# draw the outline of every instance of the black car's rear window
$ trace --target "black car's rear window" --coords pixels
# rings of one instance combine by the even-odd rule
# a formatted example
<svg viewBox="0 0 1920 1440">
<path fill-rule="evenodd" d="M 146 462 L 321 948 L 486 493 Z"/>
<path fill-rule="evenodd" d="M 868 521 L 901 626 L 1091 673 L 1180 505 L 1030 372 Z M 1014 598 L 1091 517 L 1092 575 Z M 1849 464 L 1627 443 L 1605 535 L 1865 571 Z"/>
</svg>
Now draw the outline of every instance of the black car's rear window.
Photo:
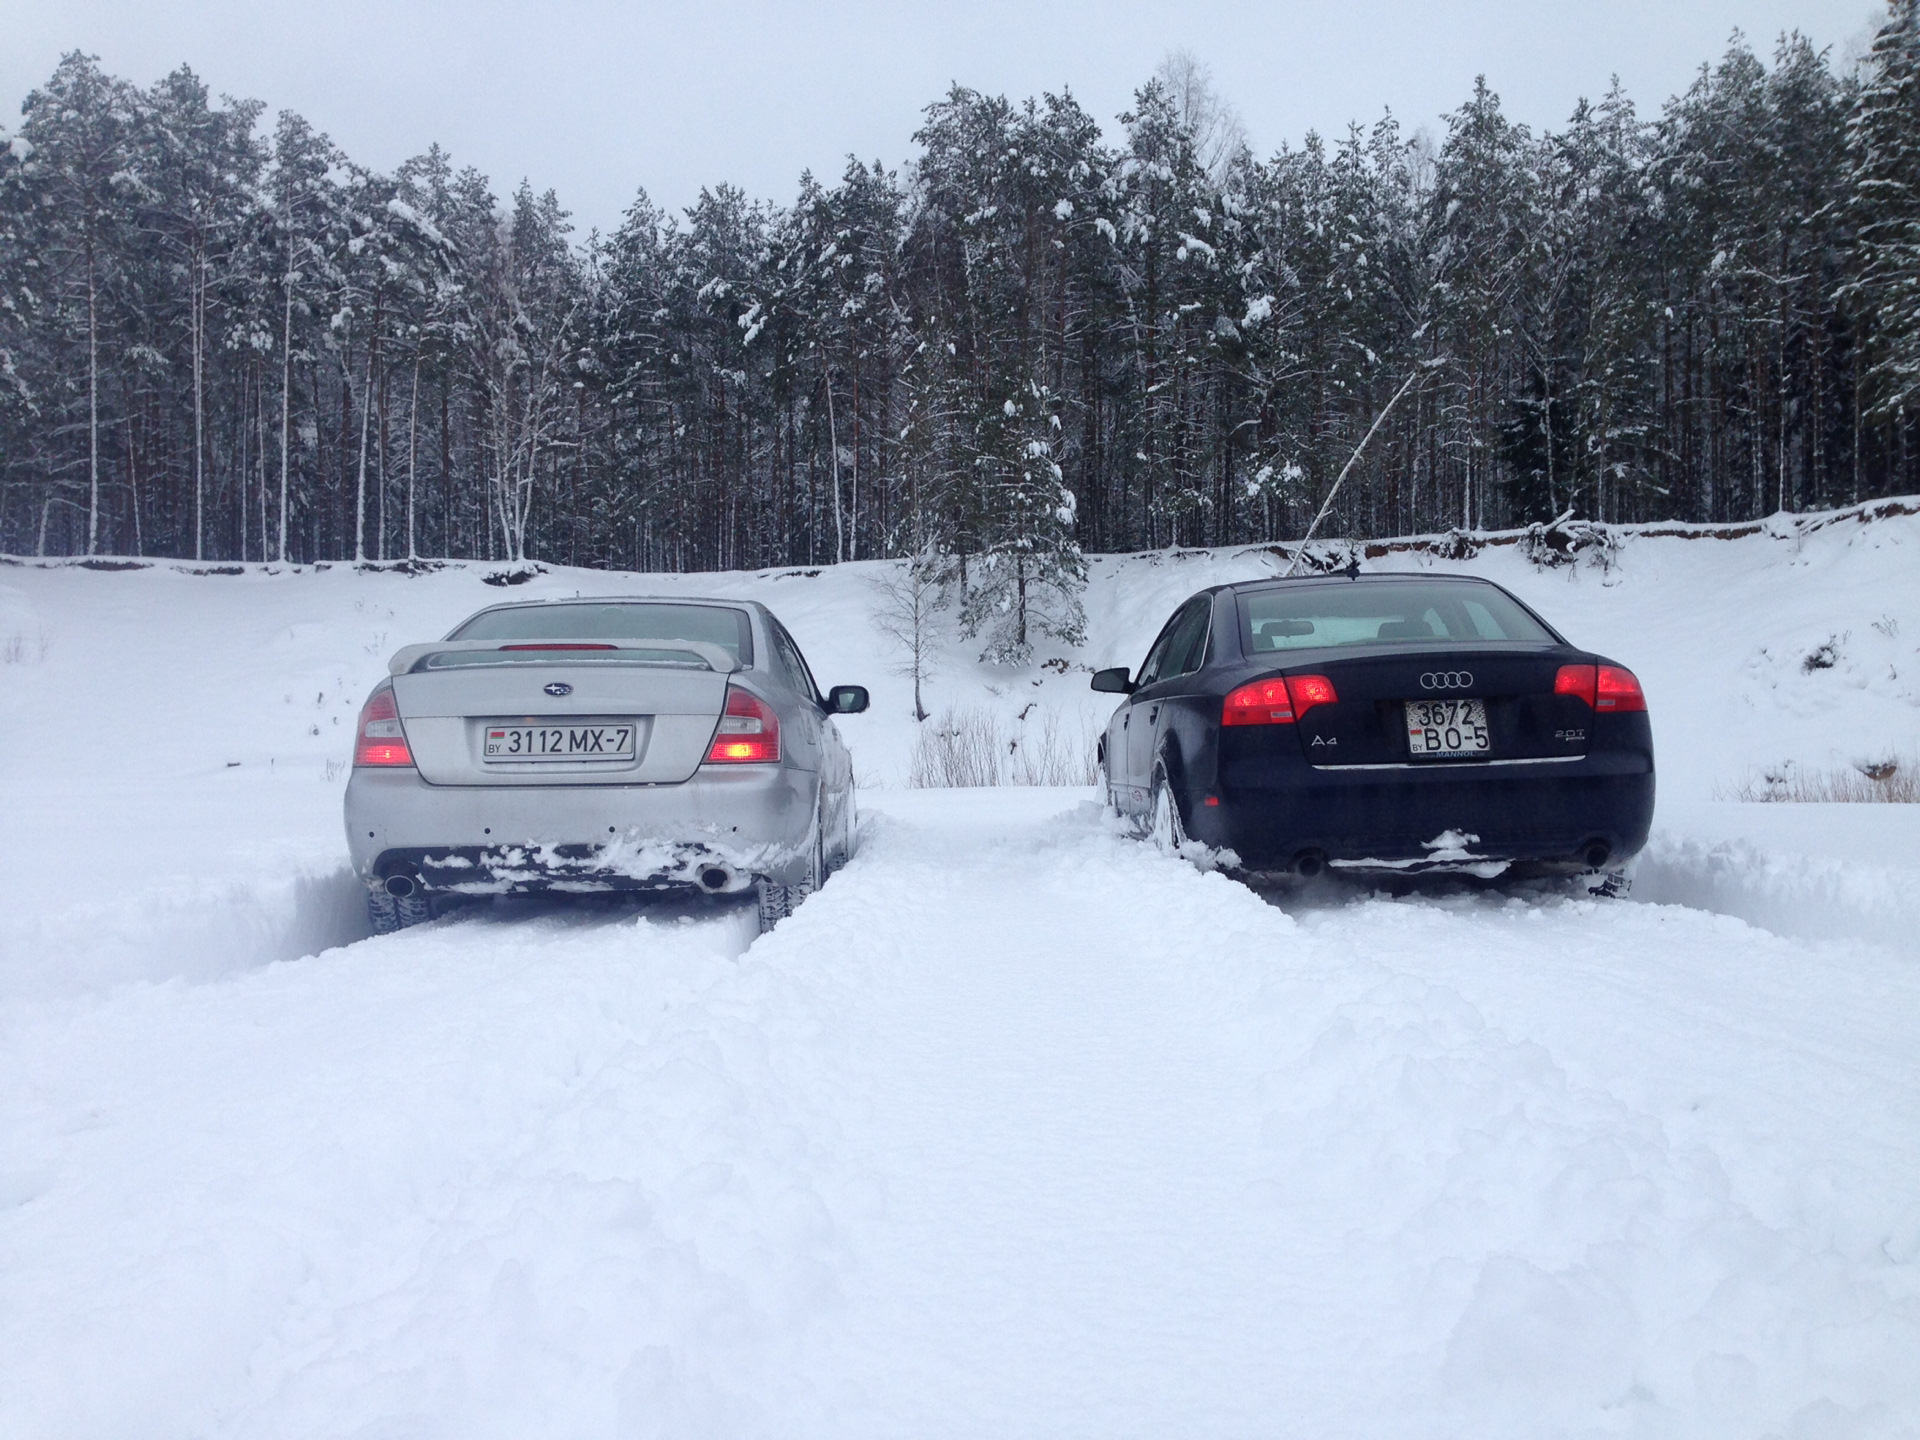
<svg viewBox="0 0 1920 1440">
<path fill-rule="evenodd" d="M 744 669 L 753 665 L 750 621 L 745 610 L 715 605 L 644 602 L 611 602 L 607 603 L 571 603 L 504 608 L 482 612 L 466 622 L 448 638 L 453 640 L 550 641 L 605 641 L 678 640 L 704 642 L 725 648 Z"/>
<path fill-rule="evenodd" d="M 1454 582 L 1438 583 L 1412 578 L 1401 580 L 1319 583 L 1237 591 L 1243 649 L 1250 655 L 1276 651 L 1430 641 L 1468 642 L 1511 641 L 1551 642 L 1556 638 L 1511 598 L 1492 585 Z"/>
</svg>

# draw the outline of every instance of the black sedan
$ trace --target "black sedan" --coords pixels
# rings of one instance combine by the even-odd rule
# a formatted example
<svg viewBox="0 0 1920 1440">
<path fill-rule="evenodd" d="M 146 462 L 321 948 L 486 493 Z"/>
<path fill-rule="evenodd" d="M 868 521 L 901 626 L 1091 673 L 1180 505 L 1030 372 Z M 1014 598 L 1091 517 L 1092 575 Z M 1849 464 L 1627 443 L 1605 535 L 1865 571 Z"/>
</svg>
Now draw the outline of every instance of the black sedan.
<svg viewBox="0 0 1920 1440">
<path fill-rule="evenodd" d="M 1196 840 L 1245 871 L 1313 876 L 1328 868 L 1383 874 L 1441 870 L 1483 875 L 1573 873 L 1617 868 L 1646 843 L 1654 806 L 1654 764 L 1646 699 L 1633 673 L 1605 656 L 1578 649 L 1502 587 L 1470 576 L 1335 575 L 1216 586 L 1188 599 L 1169 617 L 1135 678 L 1121 667 L 1095 673 L 1093 689 L 1126 695 L 1099 743 L 1109 802 L 1170 849 Z"/>
</svg>

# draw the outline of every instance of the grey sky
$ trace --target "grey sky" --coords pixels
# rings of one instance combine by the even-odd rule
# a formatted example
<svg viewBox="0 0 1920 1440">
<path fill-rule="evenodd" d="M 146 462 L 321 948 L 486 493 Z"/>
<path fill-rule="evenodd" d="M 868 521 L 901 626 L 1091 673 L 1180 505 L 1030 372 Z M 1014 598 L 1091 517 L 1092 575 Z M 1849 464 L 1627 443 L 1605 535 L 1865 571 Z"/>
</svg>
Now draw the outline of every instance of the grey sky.
<svg viewBox="0 0 1920 1440">
<path fill-rule="evenodd" d="M 1184 47 L 1209 65 L 1259 152 L 1392 109 L 1411 129 L 1460 104 L 1482 72 L 1517 119 L 1557 126 L 1581 95 L 1598 97 L 1616 72 L 1644 111 L 1687 84 L 1700 61 L 1718 57 L 1736 26 L 1766 55 L 1780 31 L 1796 28 L 1840 52 L 1868 35 L 1884 10 L 1869 0 L 1463 0 L 1452 3 L 1185 0 L 1185 4 L 988 3 L 933 5 L 891 0 L 681 5 L 585 0 L 352 0 L 328 5 L 256 0 L 0 0 L 0 102 L 11 126 L 21 101 L 73 47 L 99 54 L 108 70 L 146 84 L 184 60 L 216 89 L 299 111 L 362 162 L 386 168 L 436 140 L 508 191 L 523 176 L 557 191 L 585 227 L 613 225 L 638 186 L 670 207 L 691 203 L 701 185 L 728 180 L 763 198 L 789 200 L 801 169 L 835 176 L 849 150 L 893 164 L 908 156 L 921 109 L 954 81 L 1017 98 L 1066 87 L 1107 127 L 1167 51 Z"/>
</svg>

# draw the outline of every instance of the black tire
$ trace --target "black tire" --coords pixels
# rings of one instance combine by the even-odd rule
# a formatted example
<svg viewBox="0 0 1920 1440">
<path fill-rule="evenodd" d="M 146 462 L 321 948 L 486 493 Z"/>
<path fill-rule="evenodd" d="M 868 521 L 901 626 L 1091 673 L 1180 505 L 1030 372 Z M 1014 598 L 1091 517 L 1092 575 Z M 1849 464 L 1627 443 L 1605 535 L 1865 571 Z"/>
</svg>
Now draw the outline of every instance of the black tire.
<svg viewBox="0 0 1920 1440">
<path fill-rule="evenodd" d="M 812 830 L 812 846 L 807 870 L 799 882 L 788 887 L 790 894 L 790 909 L 795 909 L 823 885 L 829 872 L 827 868 L 823 809 L 817 800 Z"/>
<path fill-rule="evenodd" d="M 1122 805 L 1120 795 L 1112 781 L 1109 767 L 1104 754 L 1099 759 L 1099 775 L 1107 810 L 1115 817 L 1127 823 L 1137 833 L 1144 833 L 1140 828 L 1141 822 Z"/>
<path fill-rule="evenodd" d="M 844 800 L 843 819 L 838 844 L 828 849 L 825 858 L 825 874 L 829 876 L 844 868 L 854 855 L 857 826 L 857 808 L 854 788 L 850 783 Z"/>
<path fill-rule="evenodd" d="M 759 933 L 764 935 L 772 931 L 779 922 L 790 914 L 792 904 L 788 887 L 762 878 L 756 881 Z"/>
<path fill-rule="evenodd" d="M 1178 856 L 1188 839 L 1176 796 L 1169 781 L 1165 767 L 1162 763 L 1156 765 L 1152 779 L 1151 800 L 1146 824 L 1145 837 L 1166 855 Z"/>
<path fill-rule="evenodd" d="M 395 897 L 381 887 L 368 891 L 368 912 L 372 933 L 376 935 L 390 934 L 402 929 L 423 923 L 432 918 L 431 906 L 427 896 L 417 891 L 405 897 Z"/>
<path fill-rule="evenodd" d="M 801 880 L 793 884 L 781 884 L 761 877 L 756 883 L 760 934 L 769 933 L 824 883 L 828 873 L 822 807 L 817 799 L 810 831 L 811 845 L 808 867 Z"/>
</svg>

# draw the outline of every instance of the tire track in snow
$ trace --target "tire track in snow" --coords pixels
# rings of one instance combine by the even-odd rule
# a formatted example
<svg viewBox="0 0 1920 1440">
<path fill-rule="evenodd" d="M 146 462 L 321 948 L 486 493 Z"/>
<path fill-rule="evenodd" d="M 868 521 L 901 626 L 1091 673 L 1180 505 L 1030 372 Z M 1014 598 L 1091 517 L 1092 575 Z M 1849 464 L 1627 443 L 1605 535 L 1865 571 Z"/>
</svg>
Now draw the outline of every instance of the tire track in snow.
<svg viewBox="0 0 1920 1440">
<path fill-rule="evenodd" d="M 1370 904 L 1301 924 L 1239 887 L 1163 860 L 1082 815 L 993 840 L 883 829 L 866 861 L 872 885 L 824 893 L 812 921 L 858 934 L 887 955 L 870 1001 L 872 1113 L 849 1137 L 888 1180 L 888 1218 L 862 1250 L 850 1321 L 855 1353 L 888 1357 L 867 1383 L 893 1428 L 925 1433 L 1141 1433 L 1175 1414 L 1198 1434 L 1260 1428 L 1278 1414 L 1345 1432 L 1431 1434 L 1435 1416 L 1543 1433 L 1622 1420 L 1660 1434 L 1744 1433 L 1824 1404 L 1864 1418 L 1920 1412 L 1920 1311 L 1910 1297 L 1920 1245 L 1897 1163 L 1916 1137 L 1914 1067 L 1887 1049 L 1863 1069 L 1776 993 L 1727 1036 L 1705 992 L 1755 960 L 1781 972 L 1807 951 L 1714 915 L 1582 901 Z M 1700 1075 L 1678 1064 L 1674 1044 L 1633 1046 L 1645 1007 L 1565 978 L 1558 1027 L 1536 1023 L 1554 1004 L 1506 1003 L 1501 977 L 1519 971 L 1549 995 L 1562 957 L 1624 955 L 1700 971 L 1678 986 L 1661 1021 L 1684 1046 L 1688 1002 L 1700 1009 L 1721 1085 L 1766 1081 L 1759 1104 L 1699 1117 Z M 1837 1114 L 1872 1093 L 1897 1101 L 1881 1134 L 1849 1153 L 1823 1145 Z M 1823 1205 L 1816 1182 L 1785 1204 L 1778 1185 L 1733 1184 L 1817 1166 L 1856 1195 Z M 1920 1015 L 1911 983 L 1881 1037 L 1893 1043 Z M 1753 1124 L 1772 1104 L 1796 1115 L 1771 1141 Z M 1739 1044 L 1762 1036 L 1795 1053 L 1788 1064 Z"/>
<path fill-rule="evenodd" d="M 1260 1433 L 1748 1435 L 1826 1420 L 1889 1424 L 1920 1411 L 1915 1236 L 1883 1148 L 1910 1133 L 1911 1075 L 1888 1057 L 1910 993 L 1845 950 L 1818 951 L 1671 906 L 1370 901 L 1298 918 L 1129 842 L 1047 796 L 881 796 L 863 855 L 771 936 L 752 940 L 749 918 L 507 907 L 205 984 L 134 987 L 91 1001 L 12 1009 L 0 1024 L 0 1427 L 25 1433 L 875 1435 Z M 1832 1038 L 1877 998 L 1885 1019 L 1850 1091 Z M 1836 1112 L 1879 1099 L 1872 1144 L 1808 1154 Z M 1764 1081 L 1789 1122 L 1767 1137 L 1725 1103 L 1729 1086 Z M 1759 964 L 1772 979 L 1748 1004 L 1730 982 Z M 1811 1003 L 1832 975 L 1854 977 L 1838 1008 Z M 1821 1164 L 1807 1184 L 1758 1184 Z"/>
</svg>

